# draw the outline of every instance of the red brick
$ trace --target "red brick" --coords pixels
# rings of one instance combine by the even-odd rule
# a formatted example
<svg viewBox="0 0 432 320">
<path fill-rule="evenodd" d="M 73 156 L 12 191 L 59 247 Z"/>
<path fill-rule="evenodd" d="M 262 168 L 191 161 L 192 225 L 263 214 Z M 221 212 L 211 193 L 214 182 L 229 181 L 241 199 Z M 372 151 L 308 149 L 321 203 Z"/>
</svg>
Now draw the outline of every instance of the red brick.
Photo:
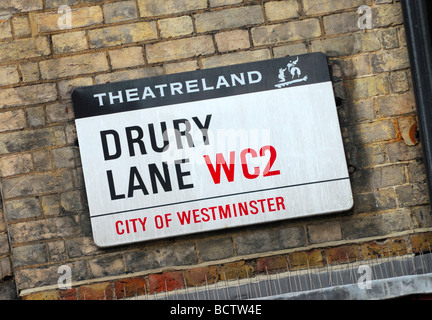
<svg viewBox="0 0 432 320">
<path fill-rule="evenodd" d="M 219 278 L 218 271 L 216 266 L 210 266 L 208 267 L 203 267 L 191 269 L 186 271 L 185 274 L 185 279 L 188 287 L 195 286 L 200 286 L 208 284 L 212 284 L 217 282 Z"/>
<path fill-rule="evenodd" d="M 393 239 L 389 239 L 384 241 L 372 241 L 365 243 L 361 245 L 361 252 L 363 259 L 372 259 L 384 257 L 395 256 L 401 256 L 407 253 L 407 248 L 405 240 L 401 238 L 397 238 Z"/>
<path fill-rule="evenodd" d="M 319 250 L 313 250 L 311 251 L 303 252 L 299 252 L 293 253 L 289 255 L 289 266 L 291 270 L 302 269 L 317 267 L 322 267 L 324 266 L 324 262 L 322 254 L 323 253 Z"/>
<path fill-rule="evenodd" d="M 269 257 L 259 258 L 257 261 L 257 272 L 269 272 L 279 270 L 287 270 L 287 260 L 285 256 L 271 256 L 273 257 Z"/>
<path fill-rule="evenodd" d="M 72 289 L 64 290 L 59 290 L 60 300 L 77 300 L 77 292 L 76 288 L 70 288 Z"/>
<path fill-rule="evenodd" d="M 182 289 L 184 286 L 184 282 L 182 273 L 173 271 L 174 272 L 166 272 L 161 274 L 157 274 L 149 275 L 148 279 L 149 281 L 149 288 L 150 294 L 158 293 L 161 292 L 172 291 L 176 289 Z"/>
<path fill-rule="evenodd" d="M 360 260 L 360 251 L 358 246 L 356 245 L 345 245 L 347 246 L 343 246 L 326 249 L 325 254 L 327 263 L 329 264 L 344 263 L 353 262 L 357 260 Z"/>
<path fill-rule="evenodd" d="M 112 300 L 113 298 L 113 293 L 110 282 L 102 282 L 104 283 L 99 283 L 86 286 L 83 286 L 79 288 L 79 299 L 82 300 Z"/>
<path fill-rule="evenodd" d="M 128 297 L 132 297 L 146 294 L 146 281 L 145 277 L 136 277 L 132 278 L 119 280 L 114 283 L 115 293 L 116 299 L 120 299 Z"/>
<path fill-rule="evenodd" d="M 420 251 L 424 252 L 428 252 L 431 251 L 432 245 L 432 232 L 428 232 L 426 233 L 416 234 L 412 236 L 411 235 L 410 241 L 412 248 L 413 253 L 419 253 Z"/>
</svg>

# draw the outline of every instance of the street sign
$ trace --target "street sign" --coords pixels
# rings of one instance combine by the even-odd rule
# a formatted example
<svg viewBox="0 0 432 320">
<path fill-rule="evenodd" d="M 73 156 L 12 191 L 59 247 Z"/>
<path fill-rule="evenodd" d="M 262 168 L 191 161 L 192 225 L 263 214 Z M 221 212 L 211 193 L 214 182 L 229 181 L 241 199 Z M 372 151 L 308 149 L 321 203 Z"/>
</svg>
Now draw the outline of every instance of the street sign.
<svg viewBox="0 0 432 320">
<path fill-rule="evenodd" d="M 345 211 L 352 207 L 353 201 L 333 91 L 326 58 L 322 53 L 310 54 L 196 71 L 78 88 L 72 94 L 78 138 L 94 240 L 97 245 L 103 247 L 282 220 Z"/>
</svg>

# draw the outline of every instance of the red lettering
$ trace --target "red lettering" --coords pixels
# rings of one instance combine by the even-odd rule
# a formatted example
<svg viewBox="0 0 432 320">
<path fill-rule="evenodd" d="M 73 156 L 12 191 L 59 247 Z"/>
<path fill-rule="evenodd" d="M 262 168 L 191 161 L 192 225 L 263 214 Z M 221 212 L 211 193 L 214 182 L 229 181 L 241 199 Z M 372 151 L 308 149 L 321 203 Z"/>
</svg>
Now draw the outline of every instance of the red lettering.
<svg viewBox="0 0 432 320">
<path fill-rule="evenodd" d="M 230 160 L 229 167 L 226 163 L 226 161 L 222 153 L 220 153 L 216 154 L 216 166 L 213 166 L 213 165 L 209 156 L 208 155 L 204 155 L 205 160 L 213 180 L 215 184 L 219 184 L 221 180 L 221 167 L 222 167 L 224 171 L 227 178 L 228 182 L 232 182 L 234 179 L 235 156 L 235 152 L 233 151 L 231 152 L 230 153 Z"/>
<path fill-rule="evenodd" d="M 124 230 L 122 230 L 124 229 L 120 230 L 119 225 L 123 225 L 122 221 L 118 220 L 120 221 L 118 221 L 115 223 L 116 229 L 117 234 L 122 235 L 120 234 L 124 234 Z"/>
<path fill-rule="evenodd" d="M 240 157 L 243 174 L 247 179 L 254 179 L 258 177 L 260 173 L 260 171 L 259 167 L 255 167 L 253 168 L 254 170 L 253 174 L 249 174 L 248 167 L 246 159 L 246 155 L 249 154 L 253 157 L 251 158 L 255 158 L 258 156 L 256 151 L 253 149 L 248 148 L 250 149 L 245 149 L 240 153 Z"/>
<path fill-rule="evenodd" d="M 273 146 L 267 145 L 269 146 L 265 146 L 260 149 L 260 156 L 262 156 L 264 155 L 266 151 L 270 151 L 270 158 L 268 163 L 264 170 L 263 175 L 265 177 L 269 176 L 278 175 L 280 174 L 280 170 L 270 171 L 275 161 L 277 156 L 276 150 Z"/>
</svg>

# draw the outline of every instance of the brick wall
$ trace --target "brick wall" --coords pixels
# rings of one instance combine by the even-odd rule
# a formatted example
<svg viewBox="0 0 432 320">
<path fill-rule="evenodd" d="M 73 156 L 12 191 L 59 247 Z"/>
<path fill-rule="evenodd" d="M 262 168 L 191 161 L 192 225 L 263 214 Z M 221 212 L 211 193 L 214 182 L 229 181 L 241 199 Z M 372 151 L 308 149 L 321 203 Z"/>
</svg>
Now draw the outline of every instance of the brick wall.
<svg viewBox="0 0 432 320">
<path fill-rule="evenodd" d="M 105 0 L 9 0 L 6 7 L 0 3 L 0 90 L 0 169 L 2 200 L 0 216 L 0 297 L 10 299 L 21 296 L 27 299 L 100 299 L 150 293 L 205 284 L 204 279 L 210 282 L 251 276 L 265 272 L 321 266 L 388 255 L 415 253 L 431 239 L 432 223 L 420 142 L 415 134 L 417 122 L 400 3 L 396 0 L 289 0 L 285 1 L 257 0 Z M 149 242 L 107 249 L 96 248 L 92 240 L 70 94 L 74 87 L 253 61 L 319 51 L 326 53 L 329 59 L 355 201 L 354 208 L 349 212 Z M 58 271 L 63 264 L 72 269 L 73 289 L 57 290 Z M 372 29 L 360 29 L 357 23 L 361 15 L 356 10 L 366 4 L 372 13 Z M 60 29 L 58 6 L 69 5 L 72 19 L 71 28 Z"/>
</svg>

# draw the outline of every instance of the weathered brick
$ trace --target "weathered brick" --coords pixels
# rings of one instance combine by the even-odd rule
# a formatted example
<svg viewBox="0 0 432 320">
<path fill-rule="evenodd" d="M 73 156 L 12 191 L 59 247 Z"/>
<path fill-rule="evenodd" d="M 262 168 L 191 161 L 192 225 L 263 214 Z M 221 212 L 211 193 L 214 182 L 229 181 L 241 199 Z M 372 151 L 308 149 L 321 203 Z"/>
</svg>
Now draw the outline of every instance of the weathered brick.
<svg viewBox="0 0 432 320">
<path fill-rule="evenodd" d="M 0 67 L 0 86 L 18 83 L 20 81 L 16 66 L 4 66 Z"/>
<path fill-rule="evenodd" d="M 429 203 L 428 192 L 427 184 L 415 184 L 400 186 L 396 187 L 396 191 L 398 198 L 400 206 L 405 207 L 412 206 L 416 206 Z"/>
<path fill-rule="evenodd" d="M 58 269 L 60 265 L 52 265 L 50 266 L 44 266 L 28 268 L 23 268 L 15 271 L 15 278 L 18 288 L 25 289 L 38 287 L 42 287 L 48 285 L 57 285 L 59 278 L 60 274 L 58 273 Z M 74 262 L 69 262 L 67 265 L 71 267 L 72 273 L 72 281 L 79 281 L 88 278 L 86 268 L 85 261 L 76 261 Z"/>
<path fill-rule="evenodd" d="M 236 235 L 234 238 L 237 250 L 237 254 L 241 255 L 246 254 L 250 254 L 268 251 L 271 250 L 277 250 L 298 247 L 305 244 L 305 236 L 303 228 L 299 227 L 289 227 L 287 228 L 282 228 L 278 230 L 269 230 L 257 231 L 250 233 Z"/>
<path fill-rule="evenodd" d="M 67 172 L 62 173 L 41 173 L 22 176 L 11 178 L 3 178 L 3 185 L 4 197 L 8 199 L 20 196 L 27 196 L 50 192 L 57 192 L 61 190 L 69 189 L 73 187 L 71 174 Z"/>
<path fill-rule="evenodd" d="M 356 147 L 355 162 L 355 166 L 361 168 L 373 165 L 382 164 L 386 162 L 386 155 L 387 153 L 384 144 L 374 144 L 370 145 L 365 145 Z"/>
<path fill-rule="evenodd" d="M 307 19 L 305 20 L 297 21 L 280 24 L 259 27 L 253 28 L 251 32 L 252 34 L 253 43 L 258 46 L 258 45 L 262 45 L 278 43 L 305 39 L 309 39 L 321 36 L 321 32 L 320 25 L 318 19 Z"/>
<path fill-rule="evenodd" d="M 62 145 L 65 143 L 65 135 L 63 129 L 59 127 L 52 127 L 48 128 L 44 128 L 25 131 L 15 132 L 10 132 L 0 135 L 0 154 L 3 154 L 13 152 L 20 152 L 32 150 L 39 148 L 51 146 Z"/>
<path fill-rule="evenodd" d="M 305 43 L 294 43 L 296 44 L 291 44 L 279 46 L 273 48 L 274 57 L 276 58 L 289 56 L 293 56 L 307 53 L 307 48 Z"/>
<path fill-rule="evenodd" d="M 242 51 L 204 58 L 202 58 L 202 63 L 204 68 L 210 68 L 214 67 L 231 65 L 241 63 L 251 62 L 263 60 L 270 59 L 271 55 L 269 49 L 260 49 L 262 50 L 246 51 Z"/>
<path fill-rule="evenodd" d="M 42 61 L 40 63 L 40 68 L 41 74 L 43 79 L 54 79 L 62 77 L 93 73 L 103 71 L 107 71 L 109 68 L 108 62 L 105 53 L 90 53 L 76 56 L 72 56 Z"/>
<path fill-rule="evenodd" d="M 197 61 L 193 60 L 189 61 L 179 62 L 165 64 L 165 70 L 166 74 L 169 74 L 182 72 L 193 71 L 199 69 L 199 67 L 197 63 Z"/>
<path fill-rule="evenodd" d="M 356 170 L 352 175 L 352 187 L 354 193 L 369 192 L 376 188 L 381 188 L 393 186 L 400 185 L 406 182 L 405 171 L 403 165 L 389 165 L 387 166 L 375 167 L 366 169 Z"/>
<path fill-rule="evenodd" d="M 324 222 L 317 224 L 311 224 L 307 226 L 307 230 L 310 243 L 321 243 L 331 241 L 341 240 L 342 236 L 340 226 L 338 222 Z"/>
<path fill-rule="evenodd" d="M 41 201 L 42 211 L 45 216 L 52 216 L 59 215 L 60 213 L 60 205 L 59 196 L 60 195 L 57 194 L 53 195 L 41 196 Z"/>
<path fill-rule="evenodd" d="M 81 193 L 78 189 L 74 191 L 70 191 L 62 193 L 61 192 L 60 199 L 60 203 L 62 214 L 75 213 L 80 211 L 83 210 L 84 206 Z"/>
<path fill-rule="evenodd" d="M 7 39 L 12 37 L 12 32 L 11 23 L 10 19 L 3 19 L 5 20 L 0 20 L 0 40 L 2 40 Z"/>
<path fill-rule="evenodd" d="M 164 1 L 163 5 L 158 4 L 152 0 L 138 0 L 138 4 L 141 17 L 151 17 L 170 14 L 174 14 L 196 10 L 203 9 L 207 7 L 207 0 L 198 0 L 194 1 L 184 0 L 168 0 Z"/>
<path fill-rule="evenodd" d="M 110 58 L 111 64 L 113 69 L 132 67 L 143 65 L 145 64 L 144 59 L 144 55 L 142 47 L 130 47 L 122 49 L 114 50 L 108 52 Z"/>
<path fill-rule="evenodd" d="M 407 68 L 409 67 L 409 62 L 408 53 L 405 47 L 404 49 L 389 50 L 371 55 L 371 61 L 372 71 L 375 73 L 392 71 Z"/>
<path fill-rule="evenodd" d="M 219 52 L 223 52 L 232 51 L 240 49 L 245 49 L 250 47 L 249 33 L 245 30 L 235 30 L 233 31 L 229 31 L 217 33 L 215 36 L 215 39 Z"/>
<path fill-rule="evenodd" d="M 53 163 L 55 169 L 56 168 L 63 168 L 74 167 L 75 165 L 75 156 L 73 148 L 69 147 L 64 147 L 60 148 L 57 148 L 52 150 Z"/>
<path fill-rule="evenodd" d="M 266 16 L 269 21 L 274 21 L 295 18 L 299 16 L 299 11 L 298 4 L 296 0 L 286 0 L 282 1 L 276 1 L 266 2 L 264 5 Z"/>
<path fill-rule="evenodd" d="M 346 35 L 316 40 L 312 40 L 311 44 L 311 48 L 312 52 L 322 52 L 331 57 L 334 56 L 342 56 L 351 55 L 363 52 L 369 52 L 378 50 L 382 47 L 378 35 L 374 32 L 362 33 L 364 32 L 358 32 L 356 33 L 351 33 Z"/>
<path fill-rule="evenodd" d="M 20 64 L 20 68 L 23 82 L 28 82 L 37 81 L 41 78 L 40 77 L 38 62 L 27 62 L 29 63 L 24 63 Z"/>
<path fill-rule="evenodd" d="M 49 41 L 47 37 L 41 37 L 34 37 L 21 39 L 17 39 L 9 42 L 0 42 L 0 62 L 4 62 L 16 60 L 23 60 L 23 59 L 36 57 L 45 56 L 49 55 L 51 53 Z"/>
<path fill-rule="evenodd" d="M 381 210 L 394 209 L 397 205 L 396 198 L 396 194 L 394 188 L 382 188 L 378 189 L 374 189 L 372 193 L 360 194 L 354 196 L 355 200 L 355 206 L 358 213 L 367 212 L 373 212 Z"/>
<path fill-rule="evenodd" d="M 44 84 L 40 84 L 36 85 L 13 88 L 11 88 L 0 90 L 0 109 L 9 107 L 20 106 L 25 106 L 29 105 L 49 102 L 57 100 L 57 94 L 56 85 L 52 83 L 48 83 Z"/>
<path fill-rule="evenodd" d="M 97 247 L 94 243 L 93 239 L 89 237 L 80 237 L 76 238 L 67 240 L 66 244 L 68 252 L 69 252 L 69 256 L 73 258 L 87 256 L 95 254 L 102 253 L 103 251 Z"/>
<path fill-rule="evenodd" d="M 49 123 L 53 123 L 69 121 L 74 119 L 73 107 L 71 102 L 67 102 L 65 103 L 58 103 L 47 105 L 46 108 L 47 118 Z"/>
<path fill-rule="evenodd" d="M 120 2 L 104 4 L 103 7 L 103 11 L 105 23 L 111 23 L 124 21 L 136 19 L 138 15 L 136 3 L 135 1 L 122 1 Z"/>
<path fill-rule="evenodd" d="M 79 28 L 103 23 L 103 16 L 102 9 L 98 6 L 90 6 L 92 7 L 87 7 L 71 9 L 72 18 L 71 21 L 71 28 Z M 60 30 L 59 25 L 59 19 L 63 14 L 62 12 L 58 13 L 57 11 L 54 12 L 47 12 L 36 14 L 34 18 L 39 32 L 47 32 Z"/>
<path fill-rule="evenodd" d="M 232 240 L 231 238 L 223 238 L 219 239 L 204 239 L 198 242 L 198 247 L 200 258 L 204 261 L 208 261 L 228 258 L 234 255 L 234 250 Z"/>
<path fill-rule="evenodd" d="M 407 72 L 403 70 L 399 71 L 391 72 L 390 77 L 390 84 L 391 88 L 394 93 L 402 93 L 407 91 L 410 89 L 410 85 L 409 76 L 407 76 Z"/>
<path fill-rule="evenodd" d="M 62 237 L 75 236 L 80 234 L 81 226 L 76 217 L 68 216 L 58 217 L 41 220 L 14 223 L 9 225 L 9 230 L 12 243 L 18 243 L 32 241 L 48 240 Z"/>
<path fill-rule="evenodd" d="M 79 287 L 78 296 L 79 294 L 79 300 L 112 300 L 113 298 L 113 291 L 110 282 L 101 282 L 103 283 L 98 283 Z"/>
<path fill-rule="evenodd" d="M 5 210 L 7 217 L 9 221 L 22 219 L 40 216 L 42 212 L 40 204 L 38 198 L 33 197 L 31 198 L 27 198 L 16 200 L 5 201 Z"/>
<path fill-rule="evenodd" d="M 35 244 L 16 247 L 12 249 L 13 257 L 13 262 L 15 267 L 21 267 L 27 265 L 31 265 L 44 263 L 48 262 L 48 259 L 46 247 L 44 243 Z"/>
<path fill-rule="evenodd" d="M 31 33 L 30 25 L 29 20 L 27 15 L 23 16 L 16 16 L 12 18 L 12 23 L 15 36 L 29 36 Z"/>
<path fill-rule="evenodd" d="M 345 82 L 346 94 L 348 98 L 353 99 L 361 99 L 375 96 L 388 94 L 390 91 L 388 79 L 386 75 L 380 74 L 379 75 L 348 80 Z"/>
<path fill-rule="evenodd" d="M 237 4 L 242 2 L 242 0 L 210 0 L 210 7 L 215 7 L 228 5 Z"/>
<path fill-rule="evenodd" d="M 0 256 L 2 256 L 5 254 L 10 252 L 9 244 L 9 240 L 7 234 L 8 233 L 2 233 L 4 234 L 0 234 Z M 1 272 L 0 273 L 0 279 L 3 279 L 3 276 Z"/>
<path fill-rule="evenodd" d="M 414 96 L 412 92 L 409 92 L 404 94 L 398 95 L 392 95 L 377 97 L 376 102 L 379 112 L 382 116 L 386 116 L 401 115 L 414 112 L 416 109 L 415 100 Z"/>
<path fill-rule="evenodd" d="M 182 273 L 173 271 L 174 272 L 167 272 L 160 274 L 153 274 L 148 276 L 149 286 L 149 291 L 151 295 L 155 293 L 171 291 L 184 288 L 184 282 Z"/>
<path fill-rule="evenodd" d="M 166 19 L 162 19 L 158 21 L 160 32 L 162 38 L 167 38 L 180 36 L 184 35 L 188 35 L 194 32 L 192 20 L 190 16 L 182 16 L 180 17 L 170 18 Z"/>
<path fill-rule="evenodd" d="M 90 275 L 94 278 L 97 278 L 118 275 L 124 273 L 124 269 L 123 260 L 121 255 L 113 255 L 109 256 L 104 256 L 89 260 L 88 262 Z"/>
<path fill-rule="evenodd" d="M 386 27 L 394 25 L 403 24 L 403 18 L 402 11 L 400 3 L 393 4 L 384 5 L 376 6 L 372 7 L 372 28 Z"/>
<path fill-rule="evenodd" d="M 80 51 L 88 49 L 88 46 L 85 34 L 85 31 L 77 31 L 75 32 L 61 33 L 52 36 L 53 50 L 55 54 L 64 53 Z"/>
<path fill-rule="evenodd" d="M 359 217 L 355 217 L 342 220 L 341 224 L 342 228 L 342 232 L 344 239 L 360 239 L 362 238 L 387 235 L 391 233 L 406 230 L 410 230 L 412 227 L 412 221 L 410 217 L 410 212 L 406 210 L 399 210 L 393 212 L 374 215 L 370 215 Z"/>
<path fill-rule="evenodd" d="M 393 122 L 390 120 L 384 120 L 367 123 L 363 123 L 353 126 L 352 130 L 353 138 L 353 142 L 356 144 L 362 144 L 381 141 L 391 140 L 396 138 L 396 133 Z"/>
<path fill-rule="evenodd" d="M 102 28 L 88 31 L 89 40 L 91 48 L 100 48 L 143 41 L 155 39 L 158 37 L 155 22 L 140 22 L 129 24 Z"/>
<path fill-rule="evenodd" d="M 76 5 L 81 1 L 77 0 L 44 0 L 45 8 L 52 9 L 58 9 L 61 5 L 65 5 L 72 6 Z"/>
<path fill-rule="evenodd" d="M 144 68 L 135 68 L 123 71 L 118 71 L 106 74 L 97 75 L 95 78 L 95 84 L 106 83 L 125 80 L 139 79 L 140 78 L 158 75 L 160 75 L 163 73 L 163 69 L 160 67 L 146 67 Z"/>
<path fill-rule="evenodd" d="M 3 278 L 11 276 L 13 275 L 11 263 L 10 259 L 7 255 L 7 257 L 0 258 L 0 279 L 5 279 Z"/>
<path fill-rule="evenodd" d="M 384 49 L 393 49 L 399 46 L 399 42 L 397 29 L 386 29 L 381 32 L 381 41 Z"/>
<path fill-rule="evenodd" d="M 146 49 L 147 57 L 149 63 L 153 63 L 174 60 L 188 58 L 197 56 L 202 55 L 214 53 L 215 51 L 214 45 L 211 36 L 197 36 L 199 37 L 188 38 L 163 42 L 147 45 Z"/>
<path fill-rule="evenodd" d="M 396 142 L 387 144 L 386 147 L 389 159 L 392 162 L 406 161 L 409 160 L 422 159 L 422 151 L 420 145 L 413 146 L 409 146 L 400 140 Z"/>
<path fill-rule="evenodd" d="M 370 5 L 372 2 L 372 0 L 342 0 L 334 2 L 330 2 L 326 0 L 303 0 L 304 11 L 306 15 L 309 15 L 325 13 L 331 13 L 340 10 L 360 7 L 362 5 Z"/>
<path fill-rule="evenodd" d="M 227 9 L 218 11 L 201 13 L 195 16 L 195 21 L 197 32 L 203 32 L 227 29 L 232 28 L 236 28 L 248 25 L 260 24 L 264 22 L 263 14 L 260 6 L 256 5 L 258 6 L 253 6 L 237 8 Z"/>
<path fill-rule="evenodd" d="M 1 112 L 0 115 L 0 132 L 2 132 L 22 129 L 26 127 L 26 121 L 25 114 L 24 110 L 20 109 L 16 110 Z"/>
<path fill-rule="evenodd" d="M 11 0 L 6 3 L 6 2 L 0 4 L 0 12 L 6 11 L 9 10 L 14 13 L 17 12 L 26 12 L 39 10 L 43 9 L 43 0 Z"/>
<path fill-rule="evenodd" d="M 38 171 L 46 171 L 51 169 L 51 165 L 50 154 L 49 150 L 40 150 L 42 151 L 37 151 L 33 153 L 34 170 L 37 172 Z"/>
<path fill-rule="evenodd" d="M 93 84 L 93 79 L 90 77 L 79 77 L 81 78 L 76 78 L 68 80 L 59 81 L 58 84 L 60 96 L 62 100 L 70 100 L 72 91 L 77 87 L 84 86 L 89 86 Z"/>
<path fill-rule="evenodd" d="M 346 12 L 344 13 L 328 15 L 323 18 L 324 26 L 325 31 L 326 35 L 333 35 L 343 33 L 354 32 L 359 30 L 357 23 L 358 19 L 358 15 L 357 12 Z"/>
<path fill-rule="evenodd" d="M 50 261 L 60 261 L 65 260 L 67 259 L 67 255 L 65 247 L 64 241 L 60 240 L 59 241 L 55 241 L 49 242 L 47 244 L 48 252 Z"/>
<path fill-rule="evenodd" d="M 44 106 L 39 106 L 35 107 L 27 108 L 26 111 L 27 119 L 29 128 L 30 127 L 36 127 L 45 125 L 45 110 Z"/>
</svg>

